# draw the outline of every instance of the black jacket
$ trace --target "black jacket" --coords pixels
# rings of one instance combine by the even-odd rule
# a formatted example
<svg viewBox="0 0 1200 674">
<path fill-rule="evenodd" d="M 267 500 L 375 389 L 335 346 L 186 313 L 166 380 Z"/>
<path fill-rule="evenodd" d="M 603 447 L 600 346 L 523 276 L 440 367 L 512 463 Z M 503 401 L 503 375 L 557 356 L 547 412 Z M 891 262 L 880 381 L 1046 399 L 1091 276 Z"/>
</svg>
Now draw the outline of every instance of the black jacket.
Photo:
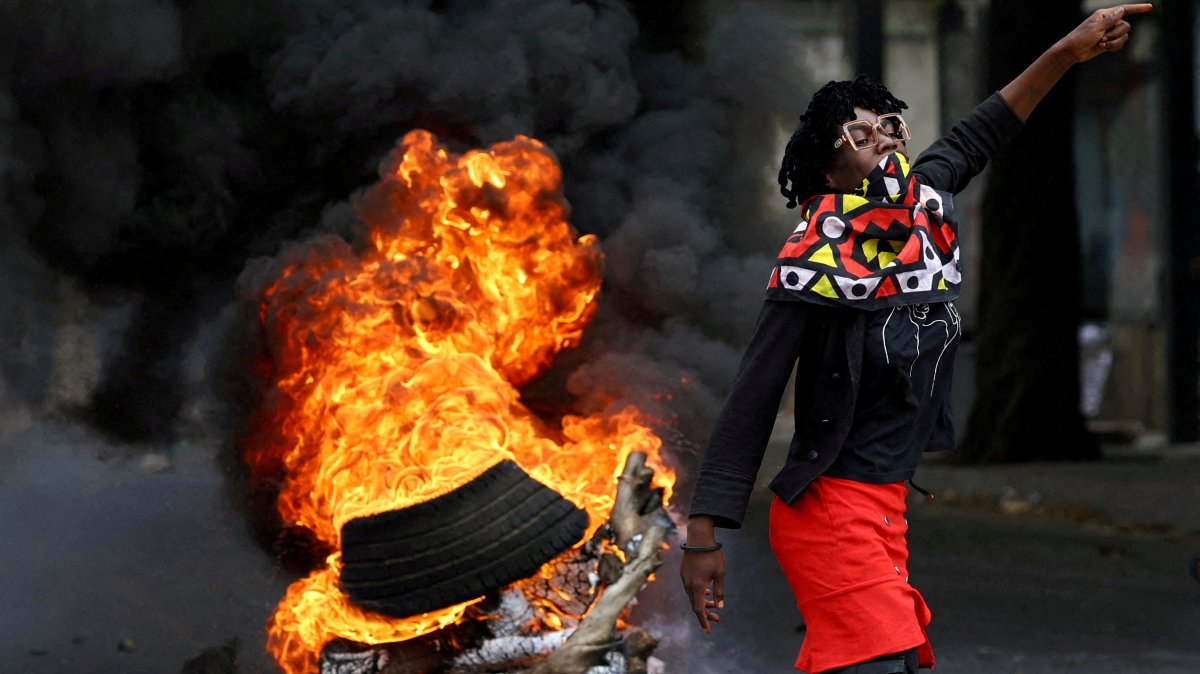
<svg viewBox="0 0 1200 674">
<path fill-rule="evenodd" d="M 800 363 L 796 371 L 795 428 L 785 464 L 769 485 L 784 502 L 793 502 L 809 483 L 833 464 L 850 430 L 860 384 L 866 313 L 860 310 L 796 302 L 767 300 L 763 303 L 751 341 L 744 354 L 729 395 L 719 415 L 706 448 L 689 515 L 711 515 L 717 526 L 739 529 L 775 422 L 779 403 L 794 364 Z M 958 193 L 984 168 L 997 149 L 1021 128 L 1021 122 L 998 94 L 993 94 L 918 157 L 912 168 L 921 183 L 950 194 Z"/>
</svg>

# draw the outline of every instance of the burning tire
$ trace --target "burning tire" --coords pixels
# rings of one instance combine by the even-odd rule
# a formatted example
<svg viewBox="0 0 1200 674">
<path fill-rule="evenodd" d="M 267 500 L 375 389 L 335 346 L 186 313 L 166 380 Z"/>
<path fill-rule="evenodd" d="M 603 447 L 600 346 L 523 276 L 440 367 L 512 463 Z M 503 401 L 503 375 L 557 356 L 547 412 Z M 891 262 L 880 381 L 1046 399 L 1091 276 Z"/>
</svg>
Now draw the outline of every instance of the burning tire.
<svg viewBox="0 0 1200 674">
<path fill-rule="evenodd" d="M 443 608 L 484 595 L 535 573 L 541 566 L 582 539 L 588 523 L 588 514 L 524 472 L 514 461 L 503 461 L 454 491 L 410 507 L 351 520 L 342 527 L 342 567 L 340 582 L 344 594 L 361 607 L 398 618 Z"/>
</svg>

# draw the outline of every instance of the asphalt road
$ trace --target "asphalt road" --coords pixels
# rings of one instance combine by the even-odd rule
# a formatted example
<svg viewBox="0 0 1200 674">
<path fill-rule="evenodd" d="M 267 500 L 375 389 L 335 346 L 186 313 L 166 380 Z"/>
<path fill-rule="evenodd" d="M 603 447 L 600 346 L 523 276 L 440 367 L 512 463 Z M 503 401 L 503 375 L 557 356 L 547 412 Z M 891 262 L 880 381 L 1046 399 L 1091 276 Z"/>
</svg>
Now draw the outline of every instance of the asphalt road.
<svg viewBox="0 0 1200 674">
<path fill-rule="evenodd" d="M 1092 674 L 1200 674 L 1200 583 L 1189 574 L 1189 564 L 1200 552 L 1200 536 L 1124 531 L 1039 517 L 1035 514 L 1006 515 L 960 505 L 938 504 L 910 504 L 910 574 L 934 613 L 929 632 L 938 661 L 935 671 L 947 674 L 1054 674 L 1083 671 Z M 705 674 L 789 672 L 803 638 L 803 627 L 787 586 L 766 542 L 766 517 L 769 495 L 758 493 L 743 531 L 723 533 L 728 567 L 727 608 L 713 634 L 705 637 L 690 619 L 677 578 L 678 553 L 673 553 L 661 573 L 665 582 L 651 587 L 642 603 L 653 604 L 659 616 L 651 619 L 667 638 L 656 651 L 670 672 Z"/>
<path fill-rule="evenodd" d="M 0 671 L 30 674 L 172 674 L 199 652 L 238 637 L 243 674 L 272 671 L 262 626 L 290 580 L 250 539 L 223 494 L 224 482 L 205 447 L 179 445 L 166 463 L 115 455 L 103 441 L 69 423 L 36 423 L 0 442 Z M 1057 674 L 1062 672 L 1200 674 L 1200 583 L 1188 575 L 1188 563 L 1200 553 L 1200 537 L 1166 533 L 1123 531 L 1022 515 L 1006 516 L 943 500 L 950 505 L 923 504 L 910 509 L 912 582 L 924 593 L 935 615 L 930 630 L 941 674 Z M 662 640 L 656 652 L 667 674 L 788 673 L 804 634 L 789 591 L 766 543 L 767 491 L 757 491 L 745 530 L 723 535 L 730 564 L 728 609 L 714 635 L 703 637 L 686 606 L 677 577 L 678 551 L 669 554 L 656 579 L 639 598 L 634 621 Z M 1089 485 L 1111 484 L 1112 498 L 1126 501 L 1160 483 L 1181 499 L 1195 498 L 1195 475 L 1167 465 L 1144 464 L 1133 482 L 1129 466 L 1088 466 Z"/>
</svg>

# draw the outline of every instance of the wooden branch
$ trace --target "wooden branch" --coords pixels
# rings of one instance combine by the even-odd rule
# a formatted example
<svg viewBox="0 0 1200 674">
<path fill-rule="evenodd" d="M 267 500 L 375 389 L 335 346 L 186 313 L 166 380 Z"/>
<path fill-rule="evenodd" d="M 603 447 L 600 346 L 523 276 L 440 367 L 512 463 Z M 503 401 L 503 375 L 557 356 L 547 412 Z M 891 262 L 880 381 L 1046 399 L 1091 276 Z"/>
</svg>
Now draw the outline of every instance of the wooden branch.
<svg viewBox="0 0 1200 674">
<path fill-rule="evenodd" d="M 654 520 L 666 517 L 661 501 L 662 494 L 652 488 L 653 470 L 645 466 L 646 457 L 645 453 L 635 452 L 628 457 L 622 473 L 619 477 L 616 497 L 610 517 L 610 524 L 615 534 L 618 546 L 630 557 L 637 546 L 636 537 L 646 531 L 652 524 Z M 667 518 L 668 526 L 671 521 Z"/>
<path fill-rule="evenodd" d="M 619 547 L 626 552 L 628 559 L 617 581 L 607 586 L 592 608 L 563 646 L 529 670 L 526 674 L 585 674 L 590 668 L 605 666 L 605 654 L 612 650 L 616 639 L 616 620 L 646 583 L 653 572 L 662 562 L 660 551 L 666 534 L 673 525 L 662 506 L 661 497 L 651 486 L 653 470 L 645 467 L 646 454 L 633 452 L 629 457 L 619 481 L 616 500 L 610 519 Z"/>
</svg>

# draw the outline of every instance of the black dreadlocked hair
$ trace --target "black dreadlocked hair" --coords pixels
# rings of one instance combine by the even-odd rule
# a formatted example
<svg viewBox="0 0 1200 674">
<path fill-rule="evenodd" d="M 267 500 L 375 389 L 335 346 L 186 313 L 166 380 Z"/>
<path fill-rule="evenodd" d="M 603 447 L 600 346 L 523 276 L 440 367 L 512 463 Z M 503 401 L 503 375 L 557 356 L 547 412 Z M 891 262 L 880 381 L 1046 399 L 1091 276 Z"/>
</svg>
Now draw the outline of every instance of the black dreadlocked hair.
<svg viewBox="0 0 1200 674">
<path fill-rule="evenodd" d="M 787 208 L 794 208 L 808 197 L 826 191 L 826 180 L 822 171 L 833 158 L 834 146 L 841 124 L 855 117 L 854 106 L 868 109 L 880 114 L 897 113 L 909 106 L 892 94 L 883 84 L 876 82 L 863 73 L 851 81 L 830 81 L 815 92 L 786 147 L 778 177 L 781 193 L 788 199 Z"/>
</svg>

